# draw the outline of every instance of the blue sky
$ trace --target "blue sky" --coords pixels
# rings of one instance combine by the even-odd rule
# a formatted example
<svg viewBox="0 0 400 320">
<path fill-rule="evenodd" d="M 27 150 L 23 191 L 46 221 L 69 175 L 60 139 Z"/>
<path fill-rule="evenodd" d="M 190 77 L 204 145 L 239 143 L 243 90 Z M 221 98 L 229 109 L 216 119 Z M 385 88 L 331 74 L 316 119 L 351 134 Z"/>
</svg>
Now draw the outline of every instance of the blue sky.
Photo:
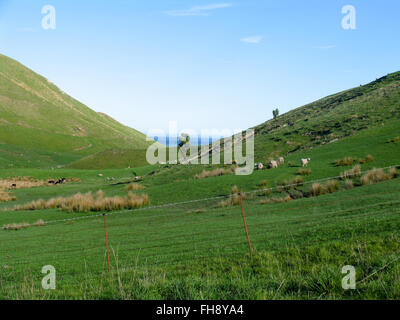
<svg viewBox="0 0 400 320">
<path fill-rule="evenodd" d="M 145 132 L 152 128 L 168 129 L 168 121 L 177 120 L 180 128 L 191 128 L 195 130 L 216 128 L 245 129 L 270 119 L 273 108 L 278 107 L 282 113 L 333 93 L 369 82 L 388 73 L 400 70 L 400 18 L 400 2 L 396 0 L 303 0 L 263 0 L 217 1 L 209 0 L 141 0 L 87 1 L 67 0 L 0 0 L 0 52 L 17 60 L 49 79 L 70 95 L 97 111 L 105 112 L 125 124 Z M 43 6 L 50 4 L 56 8 L 56 30 L 44 30 L 41 26 Z M 344 30 L 341 25 L 343 15 L 341 11 L 344 5 L 353 5 L 356 9 L 356 30 Z"/>
</svg>

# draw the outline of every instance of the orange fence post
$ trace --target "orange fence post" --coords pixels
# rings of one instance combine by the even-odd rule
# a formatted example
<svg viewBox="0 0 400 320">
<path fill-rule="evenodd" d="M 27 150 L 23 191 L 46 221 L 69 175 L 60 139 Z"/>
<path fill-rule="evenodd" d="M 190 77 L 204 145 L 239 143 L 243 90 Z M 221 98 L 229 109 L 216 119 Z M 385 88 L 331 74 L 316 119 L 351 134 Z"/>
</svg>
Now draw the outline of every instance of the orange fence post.
<svg viewBox="0 0 400 320">
<path fill-rule="evenodd" d="M 240 200 L 242 212 L 244 224 L 247 238 L 249 247 L 250 254 L 252 254 L 252 250 L 251 243 L 248 231 L 247 224 L 246 222 L 244 209 L 243 204 L 243 197 L 241 193 L 240 194 Z"/>
<path fill-rule="evenodd" d="M 108 238 L 107 231 L 106 218 L 106 214 L 103 214 L 104 218 L 105 235 L 106 243 L 107 256 L 108 262 L 108 270 L 110 273 L 110 259 L 109 255 Z"/>
</svg>

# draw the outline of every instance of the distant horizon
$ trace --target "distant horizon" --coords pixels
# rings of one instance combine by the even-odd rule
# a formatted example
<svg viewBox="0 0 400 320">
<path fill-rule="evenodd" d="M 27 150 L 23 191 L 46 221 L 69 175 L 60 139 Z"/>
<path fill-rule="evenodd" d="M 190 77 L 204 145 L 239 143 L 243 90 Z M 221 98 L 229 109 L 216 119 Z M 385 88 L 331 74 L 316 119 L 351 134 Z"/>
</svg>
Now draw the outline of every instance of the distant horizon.
<svg viewBox="0 0 400 320">
<path fill-rule="evenodd" d="M 167 135 L 165 136 L 149 136 L 150 138 L 155 139 L 155 141 L 160 143 L 168 147 L 174 147 L 178 145 L 178 139 L 180 139 L 176 136 L 171 136 Z M 200 146 L 205 144 L 202 144 L 203 138 L 202 140 L 200 136 L 196 137 L 191 137 L 190 141 L 190 145 L 195 146 Z M 211 143 L 219 140 L 226 137 L 222 136 L 211 136 L 213 137 L 209 137 L 208 142 Z"/>
</svg>

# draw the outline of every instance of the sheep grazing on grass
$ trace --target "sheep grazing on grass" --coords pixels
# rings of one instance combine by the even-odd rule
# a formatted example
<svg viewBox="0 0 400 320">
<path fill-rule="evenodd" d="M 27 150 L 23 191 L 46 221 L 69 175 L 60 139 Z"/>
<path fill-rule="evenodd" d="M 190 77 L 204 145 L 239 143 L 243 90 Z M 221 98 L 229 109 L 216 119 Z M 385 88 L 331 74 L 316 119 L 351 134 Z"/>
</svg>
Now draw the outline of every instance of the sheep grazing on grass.
<svg viewBox="0 0 400 320">
<path fill-rule="evenodd" d="M 301 159 L 301 163 L 302 167 L 306 167 L 311 160 L 310 158 L 305 158 L 307 159 Z"/>
<path fill-rule="evenodd" d="M 257 165 L 256 163 L 256 169 L 259 170 L 263 170 L 264 166 L 262 163 L 258 163 Z"/>
<path fill-rule="evenodd" d="M 274 160 L 271 160 L 269 164 L 269 167 L 273 169 L 276 168 L 278 168 L 278 162 Z"/>
<path fill-rule="evenodd" d="M 280 165 L 284 165 L 285 161 L 286 160 L 282 157 L 280 157 L 276 160 L 279 166 Z"/>
</svg>

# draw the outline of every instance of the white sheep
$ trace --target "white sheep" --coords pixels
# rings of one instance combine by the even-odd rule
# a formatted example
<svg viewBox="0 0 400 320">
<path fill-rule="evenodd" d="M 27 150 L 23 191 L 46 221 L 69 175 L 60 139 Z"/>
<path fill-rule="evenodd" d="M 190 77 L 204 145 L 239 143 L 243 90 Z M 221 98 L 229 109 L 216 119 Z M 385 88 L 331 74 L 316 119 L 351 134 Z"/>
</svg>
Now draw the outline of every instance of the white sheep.
<svg viewBox="0 0 400 320">
<path fill-rule="evenodd" d="M 280 157 L 276 160 L 279 166 L 280 165 L 284 165 L 285 161 L 286 160 L 282 157 Z"/>
<path fill-rule="evenodd" d="M 257 163 L 256 162 L 255 167 L 257 170 L 262 170 L 264 167 L 265 166 L 261 163 Z"/>
<path fill-rule="evenodd" d="M 272 168 L 278 168 L 278 162 L 274 160 L 271 160 L 269 164 L 269 167 Z"/>
<path fill-rule="evenodd" d="M 304 167 L 308 165 L 308 163 L 312 160 L 309 158 L 305 158 L 307 159 L 301 159 L 301 163 L 302 167 Z"/>
</svg>

